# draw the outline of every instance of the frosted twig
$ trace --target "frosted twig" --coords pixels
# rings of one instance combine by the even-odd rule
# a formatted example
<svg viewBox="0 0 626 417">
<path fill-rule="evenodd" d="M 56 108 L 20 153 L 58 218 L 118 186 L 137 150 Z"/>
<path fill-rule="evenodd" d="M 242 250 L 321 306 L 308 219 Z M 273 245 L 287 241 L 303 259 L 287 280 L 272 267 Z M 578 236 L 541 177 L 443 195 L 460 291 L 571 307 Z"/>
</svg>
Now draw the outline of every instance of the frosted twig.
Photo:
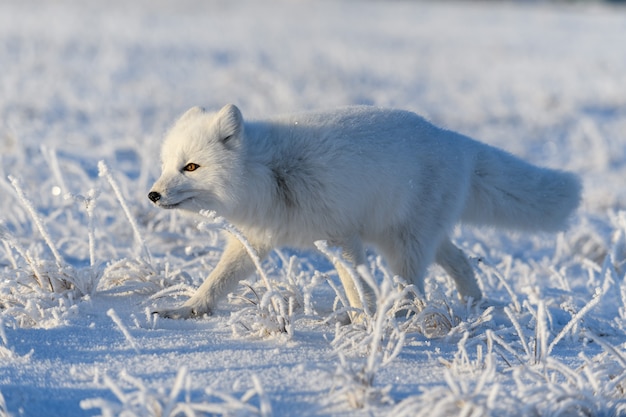
<svg viewBox="0 0 626 417">
<path fill-rule="evenodd" d="M 335 338 L 332 343 L 340 361 L 337 371 L 337 377 L 342 380 L 343 386 L 338 394 L 346 396 L 350 405 L 355 408 L 363 408 L 369 403 L 388 403 L 393 402 L 388 395 L 389 387 L 381 388 L 374 387 L 374 380 L 379 369 L 389 364 L 401 352 L 405 339 L 405 333 L 398 327 L 395 317 L 398 305 L 406 298 L 408 293 L 413 290 L 413 286 L 407 286 L 398 291 L 394 284 L 393 280 L 387 273 L 384 277 L 380 286 L 376 285 L 370 272 L 364 264 L 356 268 L 363 281 L 372 287 L 376 296 L 376 309 L 374 315 L 365 315 L 362 322 L 345 326 L 336 326 Z M 349 366 L 341 351 L 347 349 L 366 349 L 365 362 L 355 368 Z"/>
<path fill-rule="evenodd" d="M 106 178 L 114 192 L 133 230 L 136 239 L 148 261 L 151 266 L 153 265 L 152 257 L 143 238 L 136 221 L 131 212 L 117 183 L 110 172 L 105 162 L 102 160 L 98 162 L 99 176 Z"/>
<path fill-rule="evenodd" d="M 13 269 L 17 269 L 18 267 L 17 262 L 11 250 L 11 246 L 8 241 L 3 240 L 3 244 L 5 249 L 5 251 Z M 2 238 L 1 235 L 0 238 Z"/>
<path fill-rule="evenodd" d="M 118 379 L 131 386 L 132 390 L 125 392 L 118 382 L 105 374 L 103 378 L 104 385 L 109 389 L 120 404 L 100 398 L 85 399 L 80 402 L 80 407 L 85 410 L 100 408 L 102 416 L 161 416 L 165 417 L 180 416 L 217 415 L 228 415 L 270 417 L 272 413 L 270 402 L 267 396 L 264 392 L 258 379 L 254 375 L 252 379 L 253 387 L 248 390 L 240 398 L 206 387 L 204 398 L 199 398 L 197 402 L 192 402 L 190 391 L 190 379 L 187 367 L 183 366 L 179 370 L 169 395 L 165 389 L 151 390 L 144 381 L 129 374 L 125 371 L 120 372 Z M 256 396 L 259 407 L 249 402 Z M 178 398 L 185 392 L 184 401 Z"/>
<path fill-rule="evenodd" d="M 95 238 L 94 215 L 94 211 L 97 194 L 95 190 L 91 189 L 88 193 L 87 199 L 85 203 L 86 208 L 88 216 L 88 238 L 89 244 L 90 264 L 91 268 L 95 266 Z"/>
<path fill-rule="evenodd" d="M 183 386 L 188 379 L 188 370 L 186 366 L 182 366 L 179 370 L 177 374 L 176 379 L 172 388 L 169 395 L 168 402 L 163 409 L 162 415 L 167 416 L 174 415 L 172 412 L 177 405 L 177 399 L 179 395 L 183 388 Z"/>
<path fill-rule="evenodd" d="M 123 403 L 127 403 L 127 397 L 122 390 L 109 376 L 105 374 L 103 377 L 103 381 L 105 386 L 111 390 L 116 397 Z M 89 403 L 90 407 L 93 404 Z M 82 407 L 82 402 L 81 405 Z"/>
<path fill-rule="evenodd" d="M 33 205 L 26 196 L 17 179 L 12 176 L 8 176 L 10 181 L 15 190 L 20 201 L 29 213 L 41 235 L 50 249 L 56 261 L 58 267 L 61 268 L 64 266 L 64 260 L 58 251 L 52 240 L 52 239 L 42 220 L 37 213 Z"/>
<path fill-rule="evenodd" d="M 351 311 L 351 308 L 344 292 L 340 290 L 334 282 L 327 277 L 326 276 L 326 281 L 331 288 L 334 292 L 336 296 L 335 302 L 333 306 L 334 313 L 328 316 L 324 321 L 325 324 L 335 317 L 340 314 L 342 314 L 347 311 Z M 337 303 L 337 298 L 341 302 L 344 307 L 339 311 L 336 311 Z"/>
<path fill-rule="evenodd" d="M 506 342 L 502 338 L 497 335 L 491 329 L 487 329 L 485 333 L 488 343 L 496 343 L 506 350 L 508 352 L 514 356 L 519 362 L 523 364 L 525 362 L 519 356 L 515 350 Z"/>
<path fill-rule="evenodd" d="M 202 411 L 211 415 L 257 415 L 261 417 L 270 417 L 272 413 L 271 405 L 267 396 L 264 391 L 258 378 L 253 374 L 252 379 L 253 387 L 246 391 L 240 399 L 225 393 L 217 391 L 209 387 L 205 389 L 205 393 L 210 396 L 221 399 L 222 403 L 205 403 L 198 405 L 194 405 L 194 410 Z M 255 396 L 257 396 L 260 404 L 258 409 L 248 402 Z"/>
<path fill-rule="evenodd" d="M 7 346 L 8 344 L 8 340 L 6 335 L 4 323 L 2 319 L 0 317 L 0 340 L 4 346 Z"/>
<path fill-rule="evenodd" d="M 115 310 L 111 308 L 107 312 L 107 314 L 118 327 L 125 337 L 134 350 L 138 353 L 140 353 L 139 347 L 134 339 L 115 311 Z"/>
<path fill-rule="evenodd" d="M 10 416 L 10 413 L 9 415 L 8 411 L 4 397 L 0 391 L 0 416 Z"/>
<path fill-rule="evenodd" d="M 603 292 L 598 291 L 586 305 L 576 313 L 566 325 L 559 333 L 550 344 L 547 350 L 547 354 L 551 354 L 550 353 L 556 345 L 573 327 L 576 324 L 593 308 L 599 303 L 602 298 Z"/>
<path fill-rule="evenodd" d="M 504 311 L 511 321 L 516 331 L 517 332 L 523 348 L 527 356 L 530 358 L 530 350 L 527 343 L 525 336 L 517 319 L 514 315 L 510 308 L 507 305 L 504 309 Z"/>
<path fill-rule="evenodd" d="M 504 278 L 498 271 L 495 266 L 492 265 L 485 260 L 481 258 L 481 262 L 480 263 L 486 266 L 491 269 L 491 273 L 497 278 L 510 296 L 514 307 L 517 312 L 521 312 L 521 306 L 517 296 L 515 292 Z M 507 276 L 510 269 L 512 260 L 508 256 L 507 261 Z"/>
<path fill-rule="evenodd" d="M 16 240 L 6 228 L 2 225 L 0 225 L 0 239 L 4 240 L 5 248 L 8 244 L 8 246 L 13 248 L 17 251 L 20 256 L 28 262 L 31 267 L 34 276 L 36 281 L 40 288 L 43 288 L 43 283 L 42 279 L 44 275 L 43 275 L 36 264 L 36 262 L 32 261 L 28 253 Z M 52 283 L 50 277 L 46 275 L 50 291 L 55 291 Z M 11 258 L 15 268 L 17 269 L 17 264 L 11 255 Z"/>
<path fill-rule="evenodd" d="M 267 396 L 264 391 L 260 381 L 256 375 L 252 375 L 252 380 L 254 387 L 254 393 L 259 396 L 259 409 L 261 417 L 268 417 L 272 415 L 272 411 L 271 404 Z"/>
<path fill-rule="evenodd" d="M 535 363 L 538 363 L 547 358 L 548 354 L 548 347 L 547 343 L 549 332 L 547 321 L 547 313 L 545 305 L 543 301 L 540 301 L 537 307 L 537 312 L 535 332 Z"/>
<path fill-rule="evenodd" d="M 588 330 L 586 330 L 585 333 L 586 334 L 603 348 L 607 352 L 613 355 L 613 356 L 619 363 L 623 368 L 626 368 L 626 355 L 620 352 L 614 347 L 606 342 L 600 337 Z"/>
<path fill-rule="evenodd" d="M 86 197 L 81 195 L 67 194 L 64 198 L 71 198 L 78 202 L 84 204 L 88 218 L 88 234 L 90 261 L 90 266 L 95 267 L 95 239 L 94 216 L 95 204 L 100 192 L 90 188 Z"/>
<path fill-rule="evenodd" d="M 59 185 L 62 191 L 67 192 L 68 189 L 66 185 L 62 174 L 60 169 L 56 150 L 53 148 L 49 148 L 43 144 L 40 149 L 44 158 L 48 164 L 50 169 L 52 173 Z"/>
</svg>

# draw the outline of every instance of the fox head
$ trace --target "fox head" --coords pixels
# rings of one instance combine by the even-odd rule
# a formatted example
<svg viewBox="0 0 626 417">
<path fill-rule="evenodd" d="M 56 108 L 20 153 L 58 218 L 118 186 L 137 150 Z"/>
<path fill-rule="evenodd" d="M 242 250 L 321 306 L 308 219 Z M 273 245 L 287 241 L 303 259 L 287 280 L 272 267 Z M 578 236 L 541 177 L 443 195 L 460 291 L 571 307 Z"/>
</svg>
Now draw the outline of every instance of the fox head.
<svg viewBox="0 0 626 417">
<path fill-rule="evenodd" d="M 160 178 L 156 181 L 148 195 L 149 199 L 157 206 L 168 209 L 179 208 L 197 212 L 203 209 L 214 210 L 221 215 L 226 214 L 236 206 L 239 185 L 243 179 L 243 139 L 244 129 L 243 118 L 238 108 L 233 105 L 226 105 L 218 113 L 210 113 L 199 107 L 193 107 L 180 117 L 166 136 L 162 148 L 161 158 L 162 162 L 162 170 Z"/>
</svg>

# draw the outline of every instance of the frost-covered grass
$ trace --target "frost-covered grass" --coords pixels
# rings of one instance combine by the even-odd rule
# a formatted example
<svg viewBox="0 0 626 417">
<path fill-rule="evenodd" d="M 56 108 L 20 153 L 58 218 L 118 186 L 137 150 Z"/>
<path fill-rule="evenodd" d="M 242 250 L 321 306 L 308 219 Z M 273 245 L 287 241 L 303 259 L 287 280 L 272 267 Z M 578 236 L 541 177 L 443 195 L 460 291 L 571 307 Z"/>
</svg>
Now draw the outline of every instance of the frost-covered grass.
<svg viewBox="0 0 626 417">
<path fill-rule="evenodd" d="M 626 33 L 626 10 L 599 5 L 384 2 L 201 2 L 197 1 L 81 2 L 70 0 L 50 2 L 9 0 L 0 3 L 0 390 L 0 415 L 257 415 L 532 416 L 626 416 L 626 134 L 626 58 L 620 53 Z M 377 282 L 377 312 L 351 310 L 329 260 L 337 250 L 317 241 L 318 251 L 302 252 L 286 248 L 273 252 L 211 317 L 185 321 L 164 320 L 150 313 L 188 298 L 220 258 L 224 233 L 239 234 L 233 226 L 208 212 L 193 218 L 151 207 L 146 195 L 159 170 L 158 155 L 162 134 L 178 114 L 194 104 L 216 107 L 234 101 L 249 116 L 350 104 L 370 104 L 405 108 L 536 162 L 577 172 L 584 179 L 585 197 L 569 231 L 556 235 L 527 235 L 460 227 L 453 237 L 471 258 L 486 298 L 476 306 L 460 303 L 450 279 L 437 267 L 431 268 L 423 298 L 400 278 L 391 276 L 376 252 L 369 253 L 370 268 L 359 272 Z"/>
</svg>

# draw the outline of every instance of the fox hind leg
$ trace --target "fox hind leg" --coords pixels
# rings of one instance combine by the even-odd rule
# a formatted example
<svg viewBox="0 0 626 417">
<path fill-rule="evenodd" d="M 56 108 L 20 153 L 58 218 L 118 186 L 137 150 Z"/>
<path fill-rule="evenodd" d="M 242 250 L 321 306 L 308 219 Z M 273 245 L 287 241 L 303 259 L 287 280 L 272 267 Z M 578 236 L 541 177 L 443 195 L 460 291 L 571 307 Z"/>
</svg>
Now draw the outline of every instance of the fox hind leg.
<svg viewBox="0 0 626 417">
<path fill-rule="evenodd" d="M 440 244 L 436 254 L 435 261 L 451 276 L 455 283 L 459 292 L 459 296 L 463 299 L 471 297 L 475 301 L 481 299 L 482 293 L 478 285 L 473 269 L 463 251 L 457 247 L 446 237 Z"/>
<path fill-rule="evenodd" d="M 400 276 L 415 287 L 420 294 L 424 295 L 424 280 L 427 268 L 434 257 L 434 248 L 429 245 L 425 245 L 421 242 L 428 241 L 420 232 L 406 228 L 401 228 L 397 231 L 390 231 L 385 240 L 378 242 L 379 249 L 381 250 L 393 274 Z"/>
<path fill-rule="evenodd" d="M 481 299 L 482 293 L 478 285 L 473 269 L 464 253 L 452 243 L 446 235 L 440 240 L 417 233 L 411 233 L 408 228 L 397 234 L 385 244 L 381 246 L 392 272 L 402 277 L 415 286 L 420 293 L 424 296 L 424 280 L 427 268 L 433 261 L 442 266 L 446 272 L 451 276 L 455 283 L 462 299 L 471 297 L 475 301 Z M 433 246 L 424 243 L 434 241 L 441 241 L 438 245 Z"/>
</svg>

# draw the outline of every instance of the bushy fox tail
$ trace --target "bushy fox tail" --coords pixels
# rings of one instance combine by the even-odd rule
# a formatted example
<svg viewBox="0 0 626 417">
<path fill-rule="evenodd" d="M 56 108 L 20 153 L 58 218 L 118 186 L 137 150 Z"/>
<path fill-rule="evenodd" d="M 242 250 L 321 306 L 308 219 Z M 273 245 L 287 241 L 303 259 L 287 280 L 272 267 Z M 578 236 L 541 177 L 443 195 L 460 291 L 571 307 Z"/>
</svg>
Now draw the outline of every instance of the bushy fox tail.
<svg viewBox="0 0 626 417">
<path fill-rule="evenodd" d="M 530 231 L 556 231 L 566 228 L 569 217 L 580 203 L 582 188 L 579 178 L 572 173 L 537 167 L 503 151 L 487 146 L 477 151 L 468 199 L 462 217 L 464 222 Z"/>
</svg>

